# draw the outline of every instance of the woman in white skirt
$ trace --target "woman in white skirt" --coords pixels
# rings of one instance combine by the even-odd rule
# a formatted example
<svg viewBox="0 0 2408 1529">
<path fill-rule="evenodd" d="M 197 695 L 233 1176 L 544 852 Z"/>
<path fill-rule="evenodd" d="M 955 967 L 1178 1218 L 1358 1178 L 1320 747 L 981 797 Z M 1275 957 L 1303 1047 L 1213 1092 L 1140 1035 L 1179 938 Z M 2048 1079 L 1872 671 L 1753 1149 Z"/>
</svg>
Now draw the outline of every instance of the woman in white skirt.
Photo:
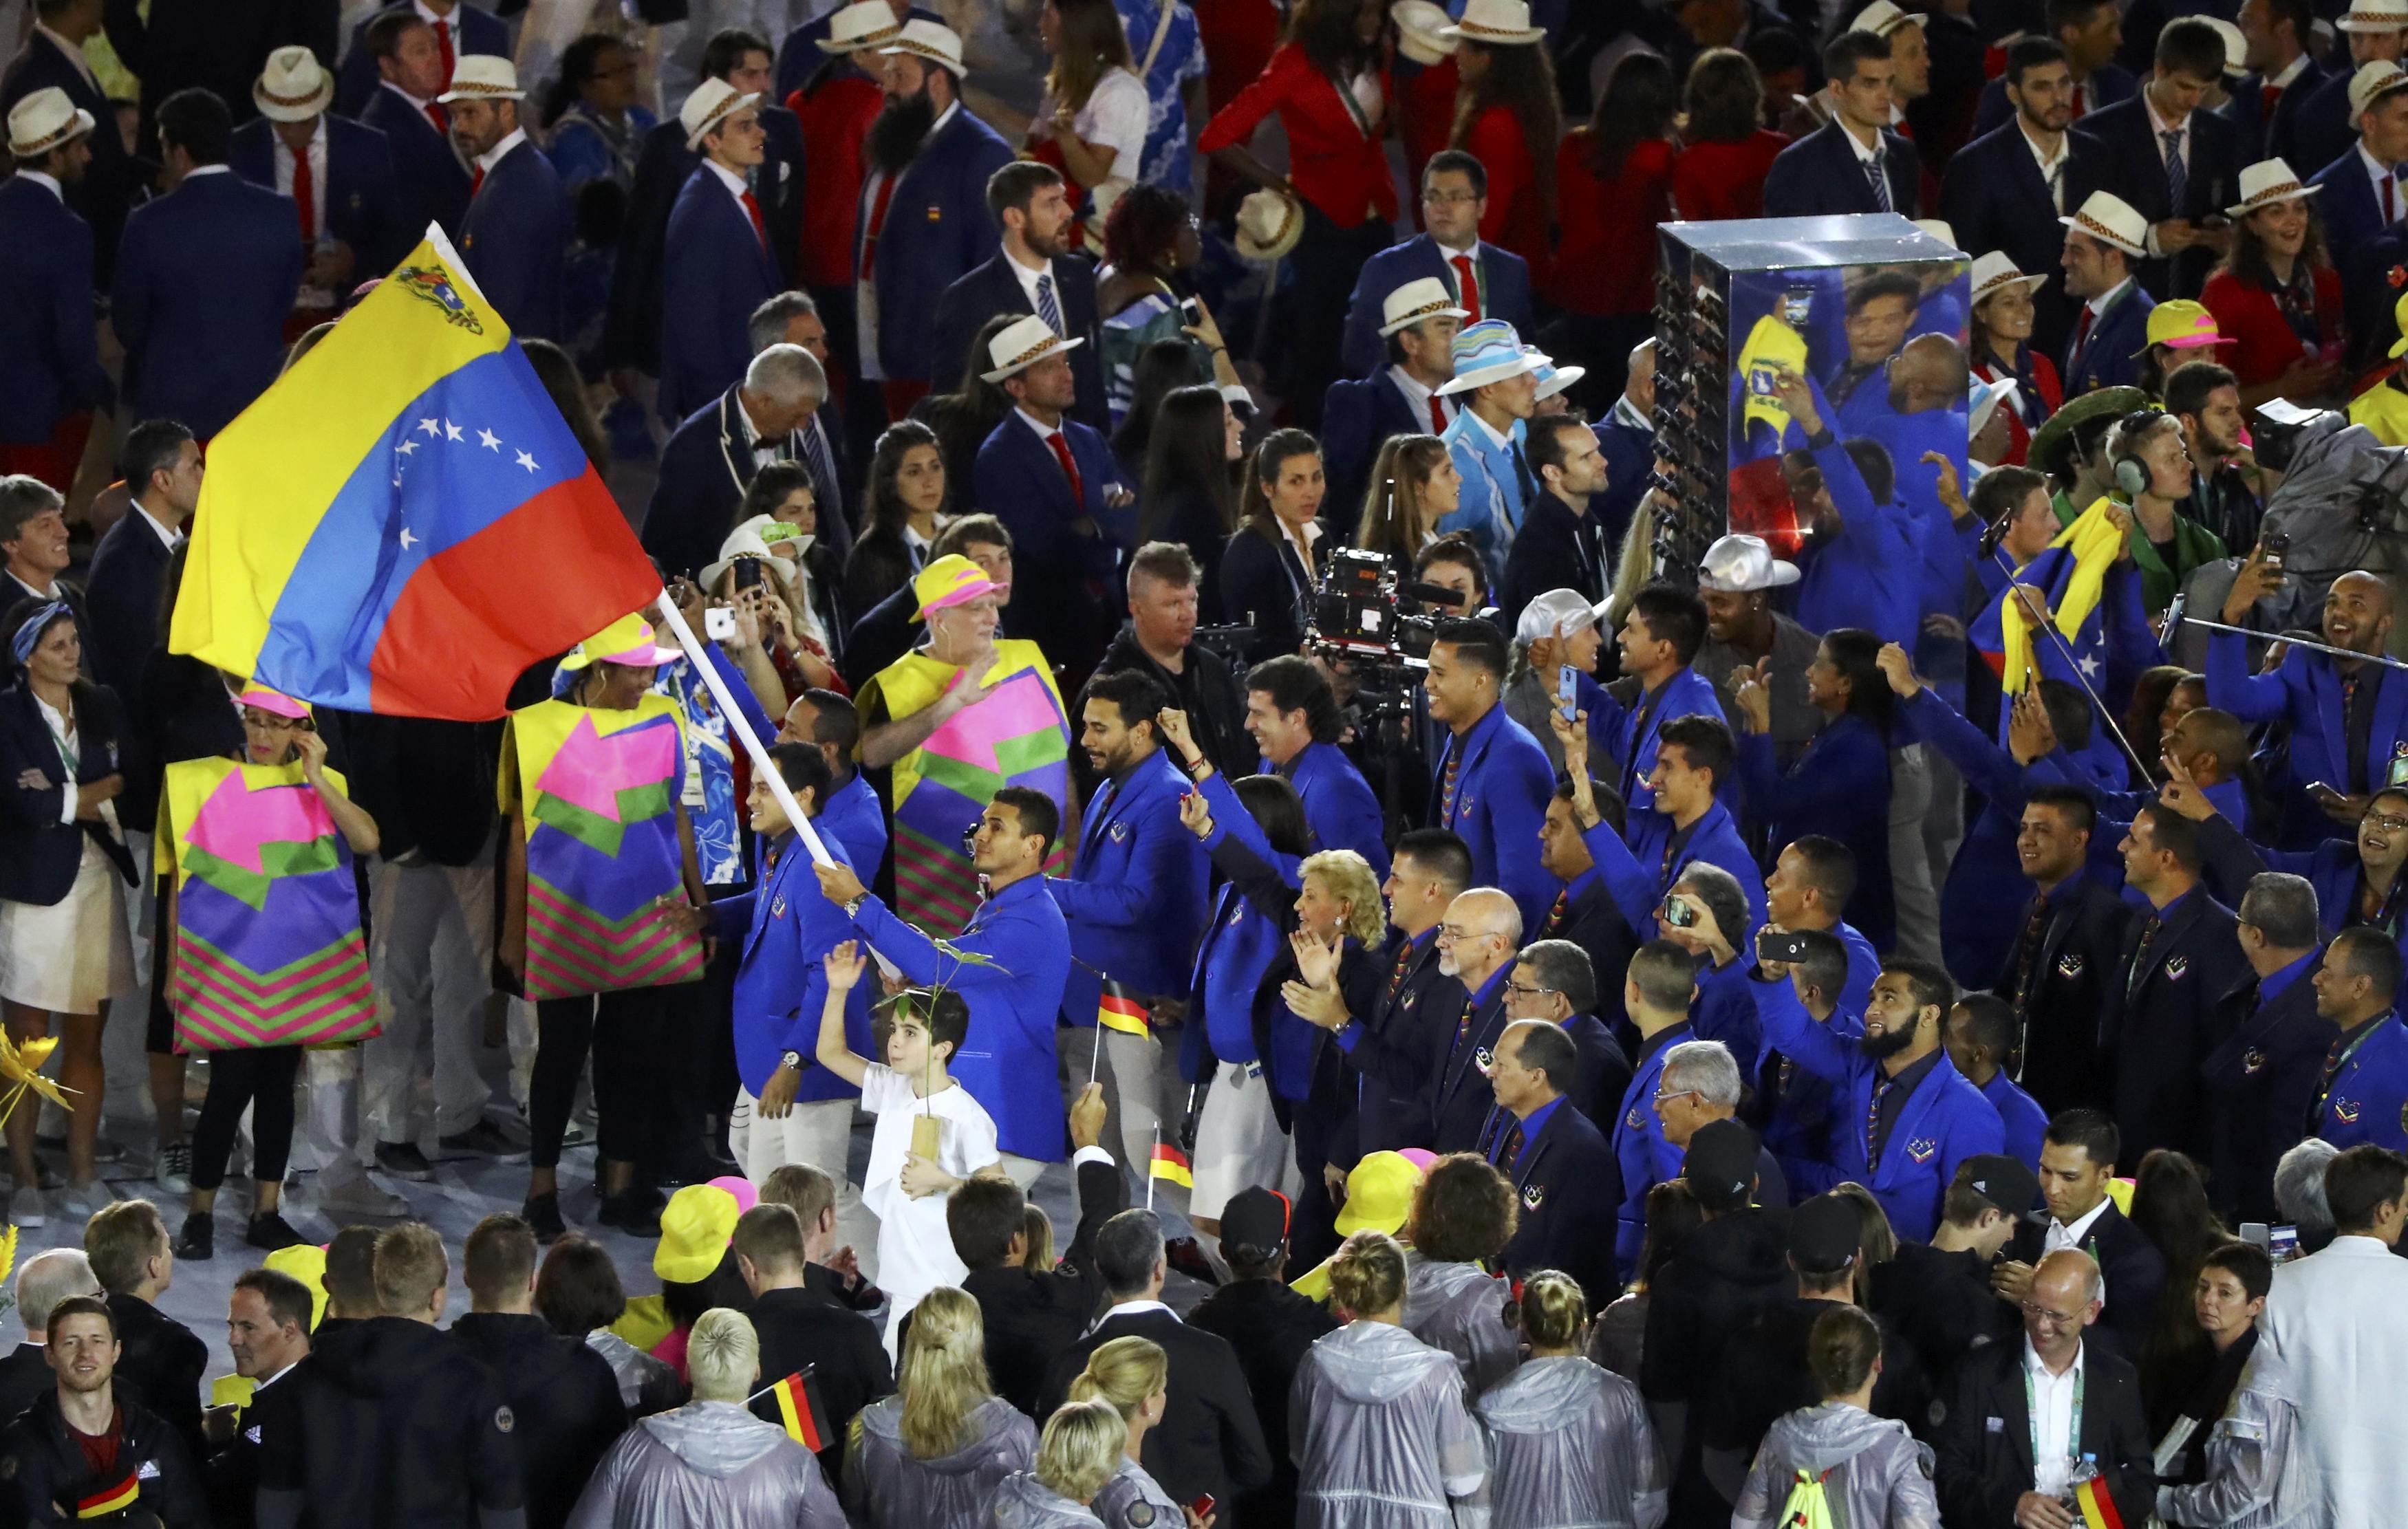
<svg viewBox="0 0 2408 1529">
<path fill-rule="evenodd" d="M 0 622 L 9 655 L 9 688 L 0 692 L 0 995 L 8 1036 L 18 1044 L 63 1032 L 58 1077 L 70 1093 L 67 1209 L 79 1219 L 109 1197 L 96 1183 L 93 1154 L 103 1099 L 101 1036 L 110 1000 L 136 987 L 125 899 L 136 875 L 111 805 L 123 785 L 119 755 L 123 719 L 114 693 L 79 678 L 82 636 L 66 603 L 22 601 Z M 6 1126 L 15 1182 L 8 1216 L 20 1227 L 43 1225 L 40 1169 L 33 1153 L 36 1109 L 20 1107 Z"/>
</svg>

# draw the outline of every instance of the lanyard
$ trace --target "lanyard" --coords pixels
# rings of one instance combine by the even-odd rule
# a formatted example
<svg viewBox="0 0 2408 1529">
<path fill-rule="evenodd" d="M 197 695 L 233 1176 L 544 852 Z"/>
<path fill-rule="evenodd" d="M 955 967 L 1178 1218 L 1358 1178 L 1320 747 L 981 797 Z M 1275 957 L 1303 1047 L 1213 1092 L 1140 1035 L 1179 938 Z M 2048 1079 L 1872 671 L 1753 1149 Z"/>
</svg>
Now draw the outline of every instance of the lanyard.
<svg viewBox="0 0 2408 1529">
<path fill-rule="evenodd" d="M 2075 1372 L 2066 1453 L 2068 1459 L 2078 1457 L 2080 1450 L 2080 1435 L 2086 1371 L 2085 1366 Z M 2041 1426 L 2030 1367 L 2028 1364 L 2022 1368 L 2035 1472 L 2042 1458 Z"/>
<path fill-rule="evenodd" d="M 69 735 L 51 722 L 49 707 L 36 700 L 36 709 L 41 713 L 46 728 L 50 732 L 65 771 L 65 785 L 71 796 L 77 785 L 79 767 L 79 749 L 70 741 Z"/>
</svg>

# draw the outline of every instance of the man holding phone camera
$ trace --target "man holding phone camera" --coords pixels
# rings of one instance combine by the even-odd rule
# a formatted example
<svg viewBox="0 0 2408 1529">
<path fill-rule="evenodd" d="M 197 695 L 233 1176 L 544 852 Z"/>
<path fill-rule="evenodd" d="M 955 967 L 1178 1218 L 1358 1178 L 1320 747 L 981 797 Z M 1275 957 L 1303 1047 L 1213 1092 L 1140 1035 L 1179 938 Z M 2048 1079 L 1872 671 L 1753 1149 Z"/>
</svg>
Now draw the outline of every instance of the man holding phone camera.
<svg viewBox="0 0 2408 1529">
<path fill-rule="evenodd" d="M 2249 674 L 2246 639 L 2233 633 L 2212 633 L 2205 664 L 2209 704 L 2252 723 L 2283 719 L 2290 723 L 2292 809 L 2284 841 L 2293 849 L 2355 831 L 2373 791 L 2408 780 L 2408 676 L 2394 680 L 2386 664 L 2369 660 L 2386 653 L 2394 621 L 2394 596 L 2388 582 L 2377 573 L 2358 569 L 2336 578 L 2326 593 L 2321 621 L 2323 641 L 2358 657 L 2344 657 L 2293 646 L 2272 675 Z M 2257 602 L 2281 590 L 2284 571 L 2263 546 L 2254 549 L 2236 577 L 2219 617 L 2228 625 L 2242 625 Z"/>
</svg>

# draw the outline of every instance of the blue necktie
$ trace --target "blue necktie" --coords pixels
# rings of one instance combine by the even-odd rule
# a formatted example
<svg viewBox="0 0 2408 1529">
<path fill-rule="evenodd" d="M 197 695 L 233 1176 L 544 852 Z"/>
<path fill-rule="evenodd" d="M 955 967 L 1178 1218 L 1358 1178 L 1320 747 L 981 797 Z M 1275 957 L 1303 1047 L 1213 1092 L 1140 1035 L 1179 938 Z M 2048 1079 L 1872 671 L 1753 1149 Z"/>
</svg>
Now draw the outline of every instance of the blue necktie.
<svg viewBox="0 0 2408 1529">
<path fill-rule="evenodd" d="M 2170 201 L 2170 216 L 2182 217 L 2186 189 L 2187 171 L 2182 146 L 2184 129 L 2164 131 L 2159 135 L 2165 150 L 2165 167 Z"/>
<path fill-rule="evenodd" d="M 1885 151 L 1878 149 L 1864 166 L 1879 210 L 1885 212 L 1895 211 L 1885 174 Z"/>
<path fill-rule="evenodd" d="M 1054 295 L 1052 277 L 1049 272 L 1039 276 L 1036 284 L 1037 308 L 1038 314 L 1058 336 L 1065 333 L 1059 307 Z"/>
</svg>

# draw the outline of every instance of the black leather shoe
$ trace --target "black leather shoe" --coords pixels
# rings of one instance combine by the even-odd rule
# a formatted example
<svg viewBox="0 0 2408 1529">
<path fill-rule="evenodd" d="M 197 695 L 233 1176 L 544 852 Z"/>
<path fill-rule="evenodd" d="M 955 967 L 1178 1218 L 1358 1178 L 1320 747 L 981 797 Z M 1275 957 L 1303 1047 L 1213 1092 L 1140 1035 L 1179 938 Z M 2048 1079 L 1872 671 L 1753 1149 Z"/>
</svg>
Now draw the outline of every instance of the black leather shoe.
<svg viewBox="0 0 2408 1529">
<path fill-rule="evenodd" d="M 194 1213 L 187 1216 L 174 1249 L 174 1255 L 177 1259 L 191 1262 L 208 1262 L 214 1258 L 214 1219 L 210 1214 Z"/>
<path fill-rule="evenodd" d="M 530 1195 L 523 1207 L 522 1215 L 530 1224 L 539 1242 L 547 1245 L 566 1235 L 566 1227 L 561 1212 L 557 1193 Z"/>
</svg>

